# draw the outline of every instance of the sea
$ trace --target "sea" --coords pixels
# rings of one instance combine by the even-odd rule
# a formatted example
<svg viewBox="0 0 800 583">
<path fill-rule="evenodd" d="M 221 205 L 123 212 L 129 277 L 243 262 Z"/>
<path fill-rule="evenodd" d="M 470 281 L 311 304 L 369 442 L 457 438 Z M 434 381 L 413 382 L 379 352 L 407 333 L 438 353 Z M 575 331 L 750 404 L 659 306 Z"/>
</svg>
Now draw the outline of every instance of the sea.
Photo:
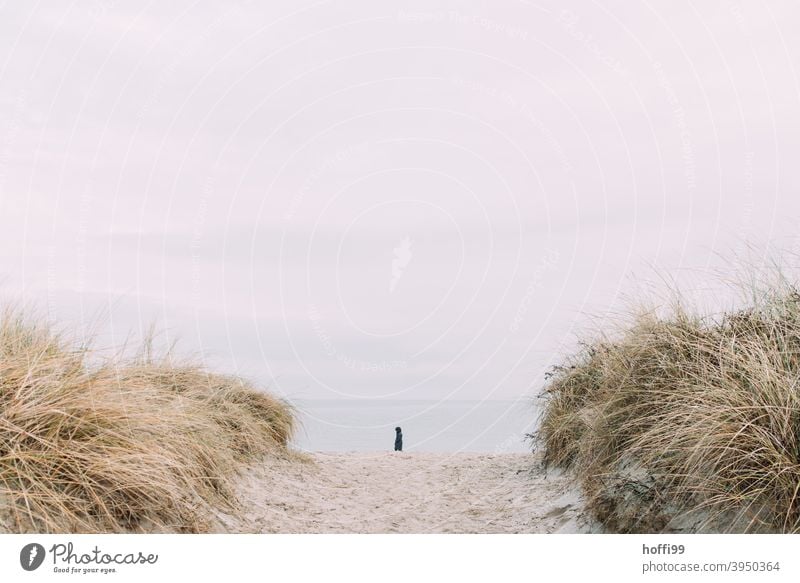
<svg viewBox="0 0 800 583">
<path fill-rule="evenodd" d="M 434 401 L 418 400 L 297 400 L 292 403 L 298 409 L 300 425 L 294 443 L 296 449 L 314 452 L 348 452 L 393 450 L 396 426 L 402 427 L 405 452 L 442 452 L 522 453 L 530 451 L 530 442 L 525 437 L 535 429 L 540 410 L 536 399 L 526 398 L 517 400 L 485 400 L 481 401 L 459 400 Z"/>
</svg>

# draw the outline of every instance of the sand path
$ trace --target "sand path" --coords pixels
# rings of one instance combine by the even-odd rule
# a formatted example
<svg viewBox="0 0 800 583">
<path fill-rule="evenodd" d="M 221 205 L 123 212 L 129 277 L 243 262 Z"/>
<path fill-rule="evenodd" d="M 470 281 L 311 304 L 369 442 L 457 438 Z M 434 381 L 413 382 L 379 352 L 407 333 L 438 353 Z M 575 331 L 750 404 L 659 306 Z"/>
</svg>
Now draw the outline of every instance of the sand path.
<svg viewBox="0 0 800 583">
<path fill-rule="evenodd" d="M 239 491 L 242 509 L 236 516 L 222 516 L 220 530 L 224 532 L 291 533 L 527 533 L 582 532 L 591 530 L 581 511 L 580 498 L 572 483 L 555 471 L 544 472 L 534 457 L 528 454 L 489 454 L 365 453 L 317 454 L 306 455 L 304 460 L 268 460 L 264 467 L 252 468 L 241 480 Z"/>
</svg>

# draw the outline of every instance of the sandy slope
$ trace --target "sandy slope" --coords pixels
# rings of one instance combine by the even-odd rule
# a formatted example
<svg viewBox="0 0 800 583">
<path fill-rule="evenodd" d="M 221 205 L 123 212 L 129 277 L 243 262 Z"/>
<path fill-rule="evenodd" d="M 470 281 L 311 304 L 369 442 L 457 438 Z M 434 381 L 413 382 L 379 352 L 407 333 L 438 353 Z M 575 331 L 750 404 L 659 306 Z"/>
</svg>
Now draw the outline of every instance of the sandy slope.
<svg viewBox="0 0 800 583">
<path fill-rule="evenodd" d="M 526 454 L 345 453 L 308 455 L 306 460 L 268 460 L 263 467 L 252 468 L 240 483 L 241 512 L 236 516 L 222 516 L 220 531 L 233 532 L 334 533 L 517 533 L 584 532 L 591 530 L 581 514 L 579 495 L 567 479 L 554 472 L 543 472 L 533 456 Z"/>
</svg>

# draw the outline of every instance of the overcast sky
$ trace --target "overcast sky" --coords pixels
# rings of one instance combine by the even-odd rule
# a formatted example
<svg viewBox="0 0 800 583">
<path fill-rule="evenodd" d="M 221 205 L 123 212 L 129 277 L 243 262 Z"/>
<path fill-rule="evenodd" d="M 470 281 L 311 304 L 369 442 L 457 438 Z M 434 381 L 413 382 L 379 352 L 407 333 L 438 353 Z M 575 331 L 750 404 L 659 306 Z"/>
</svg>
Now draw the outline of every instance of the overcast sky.
<svg viewBox="0 0 800 583">
<path fill-rule="evenodd" d="M 534 392 L 544 372 L 589 324 L 654 273 L 696 276 L 746 246 L 800 249 L 798 155 L 800 151 L 800 9 L 795 2 L 430 2 L 272 0 L 268 2 L 5 2 L 0 9 L 0 287 L 4 299 L 26 301 L 66 326 L 82 331 L 94 325 L 103 346 L 117 346 L 153 322 L 185 351 L 202 355 L 214 369 L 238 372 L 291 397 L 510 398 Z"/>
</svg>

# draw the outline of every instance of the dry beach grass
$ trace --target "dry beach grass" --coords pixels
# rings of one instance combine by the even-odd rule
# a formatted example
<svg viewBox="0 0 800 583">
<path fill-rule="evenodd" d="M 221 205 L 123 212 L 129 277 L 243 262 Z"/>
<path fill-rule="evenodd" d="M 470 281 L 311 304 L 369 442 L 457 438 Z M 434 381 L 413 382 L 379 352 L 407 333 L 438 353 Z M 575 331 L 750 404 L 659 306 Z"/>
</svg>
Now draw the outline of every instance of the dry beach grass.
<svg viewBox="0 0 800 583">
<path fill-rule="evenodd" d="M 714 532 L 800 532 L 800 293 L 783 280 L 755 296 L 750 307 L 716 317 L 702 317 L 677 304 L 667 315 L 640 311 L 625 328 L 586 344 L 582 352 L 554 370 L 546 390 L 546 404 L 538 436 L 548 464 L 571 471 L 579 480 L 590 511 L 611 532 L 709 531 Z"/>
<path fill-rule="evenodd" d="M 244 463 L 284 449 L 295 423 L 290 407 L 236 378 L 207 373 L 200 367 L 173 362 L 170 357 L 154 358 L 147 349 L 133 359 L 113 358 L 89 364 L 90 350 L 72 345 L 46 325 L 29 320 L 20 311 L 8 310 L 0 316 L 0 532 L 201 532 L 209 529 L 208 509 L 235 507 L 233 480 Z"/>
</svg>

